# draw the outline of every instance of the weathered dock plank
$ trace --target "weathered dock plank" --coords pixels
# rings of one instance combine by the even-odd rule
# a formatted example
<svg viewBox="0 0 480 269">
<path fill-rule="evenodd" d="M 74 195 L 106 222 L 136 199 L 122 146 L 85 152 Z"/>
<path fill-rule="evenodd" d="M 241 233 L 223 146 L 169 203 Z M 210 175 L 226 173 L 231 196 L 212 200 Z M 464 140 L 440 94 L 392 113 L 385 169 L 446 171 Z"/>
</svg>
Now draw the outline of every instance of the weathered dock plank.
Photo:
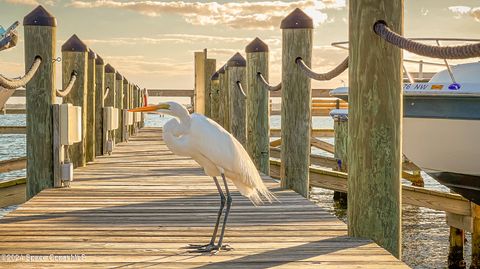
<svg viewBox="0 0 480 269">
<path fill-rule="evenodd" d="M 233 205 L 225 240 L 233 249 L 214 256 L 189 253 L 185 247 L 190 243 L 204 243 L 208 241 L 213 228 L 219 201 L 213 181 L 203 174 L 203 169 L 190 159 L 173 155 L 161 141 L 160 129 L 146 128 L 128 142 L 117 145 L 113 155 L 99 157 L 90 165 L 75 170 L 75 179 L 70 188 L 44 190 L 18 209 L 0 220 L 0 254 L 17 254 L 25 259 L 27 253 L 41 263 L 33 264 L 21 260 L 15 264 L 15 268 L 33 268 L 37 267 L 60 268 L 110 268 L 114 267 L 127 268 L 278 268 L 310 268 L 316 266 L 324 268 L 409 268 L 372 241 L 347 237 L 346 225 L 314 204 L 292 191 L 279 189 L 279 183 L 270 178 L 265 178 L 266 183 L 281 202 L 255 207 L 238 193 L 233 186 Z M 9 260 L 0 260 L 0 267 Z"/>
</svg>

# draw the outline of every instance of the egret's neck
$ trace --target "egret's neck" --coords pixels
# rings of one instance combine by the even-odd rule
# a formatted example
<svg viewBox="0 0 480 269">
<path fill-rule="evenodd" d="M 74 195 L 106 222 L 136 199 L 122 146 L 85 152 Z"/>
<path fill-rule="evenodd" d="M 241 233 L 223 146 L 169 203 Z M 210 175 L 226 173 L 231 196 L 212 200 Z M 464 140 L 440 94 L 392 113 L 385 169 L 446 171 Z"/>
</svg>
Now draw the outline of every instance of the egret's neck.
<svg viewBox="0 0 480 269">
<path fill-rule="evenodd" d="M 179 119 L 180 123 L 179 128 L 180 133 L 184 133 L 188 130 L 190 129 L 191 119 L 191 118 L 187 110 L 185 108 L 185 111 L 182 111 L 178 113 L 175 116 Z"/>
</svg>

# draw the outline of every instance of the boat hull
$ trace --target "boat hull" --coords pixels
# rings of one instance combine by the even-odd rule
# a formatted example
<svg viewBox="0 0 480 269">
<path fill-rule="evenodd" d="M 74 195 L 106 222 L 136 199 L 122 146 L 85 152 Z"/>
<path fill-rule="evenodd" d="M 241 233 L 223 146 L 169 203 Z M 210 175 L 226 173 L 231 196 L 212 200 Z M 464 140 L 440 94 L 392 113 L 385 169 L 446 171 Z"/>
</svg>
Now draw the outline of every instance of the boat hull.
<svg viewBox="0 0 480 269">
<path fill-rule="evenodd" d="M 478 140 L 480 132 L 480 121 L 476 120 L 469 120 L 438 118 L 418 118 L 405 116 L 403 120 L 403 151 L 407 158 L 413 162 L 438 181 L 466 198 L 480 205 L 480 144 Z"/>
<path fill-rule="evenodd" d="M 415 87 L 404 87 L 403 109 L 404 113 L 403 124 L 403 152 L 409 159 L 442 184 L 473 202 L 480 204 L 480 95 L 455 94 L 450 91 L 415 91 Z M 348 88 L 338 88 L 331 94 L 348 102 Z M 420 88 L 426 88 L 419 84 Z"/>
</svg>

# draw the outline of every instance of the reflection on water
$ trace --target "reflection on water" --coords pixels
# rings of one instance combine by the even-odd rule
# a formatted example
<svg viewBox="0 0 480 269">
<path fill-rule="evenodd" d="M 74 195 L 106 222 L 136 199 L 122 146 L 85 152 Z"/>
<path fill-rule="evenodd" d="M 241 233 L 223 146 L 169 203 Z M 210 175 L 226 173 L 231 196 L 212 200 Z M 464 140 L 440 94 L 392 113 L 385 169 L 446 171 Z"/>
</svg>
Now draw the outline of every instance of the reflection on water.
<svg viewBox="0 0 480 269">
<path fill-rule="evenodd" d="M 444 212 L 404 205 L 403 210 L 402 222 L 403 252 L 402 259 L 410 266 L 418 269 L 445 268 L 447 264 L 448 248 L 449 228 L 446 224 Z M 25 156 L 25 135 L 0 135 L 0 160 L 9 159 L 15 157 Z M 346 210 L 335 204 L 333 200 L 333 191 L 317 188 L 312 189 L 311 199 L 321 207 L 326 209 L 343 221 L 347 222 Z M 25 126 L 25 115 L 0 115 L 0 126 L 10 125 Z M 146 120 L 146 126 L 154 126 L 159 127 L 172 118 L 168 116 L 152 115 L 147 115 Z M 314 128 L 332 128 L 333 122 L 330 117 L 314 117 L 312 123 Z M 448 192 L 448 189 L 422 173 L 422 175 L 425 179 L 425 188 L 434 189 Z M 8 173 L 0 174 L 0 180 L 25 176 L 25 170 Z M 466 237 L 468 240 L 465 246 L 465 255 L 467 263 L 469 263 L 471 247 L 469 242 L 471 235 L 467 233 Z M 272 128 L 280 128 L 280 116 L 271 116 L 271 123 Z M 0 209 L 0 218 L 12 210 L 16 209 L 16 206 Z M 331 154 L 323 152 L 317 149 L 312 149 L 313 153 L 331 156 Z M 333 143 L 333 138 L 328 138 L 323 140 Z M 402 183 L 409 185 L 406 180 Z"/>
</svg>

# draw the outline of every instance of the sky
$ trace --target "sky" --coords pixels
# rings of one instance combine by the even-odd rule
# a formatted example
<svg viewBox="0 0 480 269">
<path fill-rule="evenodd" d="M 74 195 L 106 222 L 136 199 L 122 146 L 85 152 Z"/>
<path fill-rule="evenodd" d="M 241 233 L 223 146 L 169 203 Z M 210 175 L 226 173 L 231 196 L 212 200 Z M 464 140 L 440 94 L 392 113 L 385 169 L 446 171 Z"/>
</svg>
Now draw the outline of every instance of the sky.
<svg viewBox="0 0 480 269">
<path fill-rule="evenodd" d="M 194 84 L 193 60 L 195 51 L 208 50 L 208 58 L 217 59 L 217 67 L 221 66 L 237 51 L 244 55 L 245 46 L 257 36 L 270 46 L 270 78 L 272 84 L 279 82 L 281 75 L 281 31 L 279 27 L 280 21 L 296 7 L 301 8 L 314 19 L 314 47 L 312 65 L 313 69 L 319 72 L 326 72 L 342 61 L 347 55 L 347 51 L 332 47 L 331 42 L 346 41 L 348 37 L 348 0 L 330 0 L 316 1 L 312 0 L 276 1 L 162 1 L 152 0 L 146 1 L 124 0 L 0 0 L 0 24 L 7 27 L 16 20 L 22 21 L 24 16 L 40 4 L 57 18 L 57 56 L 61 56 L 60 47 L 71 35 L 76 34 L 93 50 L 114 66 L 123 75 L 143 88 L 172 89 L 192 89 Z M 476 0 L 405 0 L 404 20 L 405 36 L 412 37 L 447 37 L 480 38 L 480 2 Z M 24 70 L 24 59 L 23 26 L 19 28 L 20 40 L 16 48 L 0 52 L 0 74 L 12 77 L 20 76 Z M 313 87 L 332 87 L 341 86 L 348 81 L 346 72 L 339 77 L 327 83 L 314 82 Z M 61 65 L 57 64 L 57 87 L 61 86 Z M 415 72 L 417 67 L 413 65 L 407 65 L 407 69 Z M 414 55 L 405 52 L 405 58 L 419 58 Z"/>
</svg>

